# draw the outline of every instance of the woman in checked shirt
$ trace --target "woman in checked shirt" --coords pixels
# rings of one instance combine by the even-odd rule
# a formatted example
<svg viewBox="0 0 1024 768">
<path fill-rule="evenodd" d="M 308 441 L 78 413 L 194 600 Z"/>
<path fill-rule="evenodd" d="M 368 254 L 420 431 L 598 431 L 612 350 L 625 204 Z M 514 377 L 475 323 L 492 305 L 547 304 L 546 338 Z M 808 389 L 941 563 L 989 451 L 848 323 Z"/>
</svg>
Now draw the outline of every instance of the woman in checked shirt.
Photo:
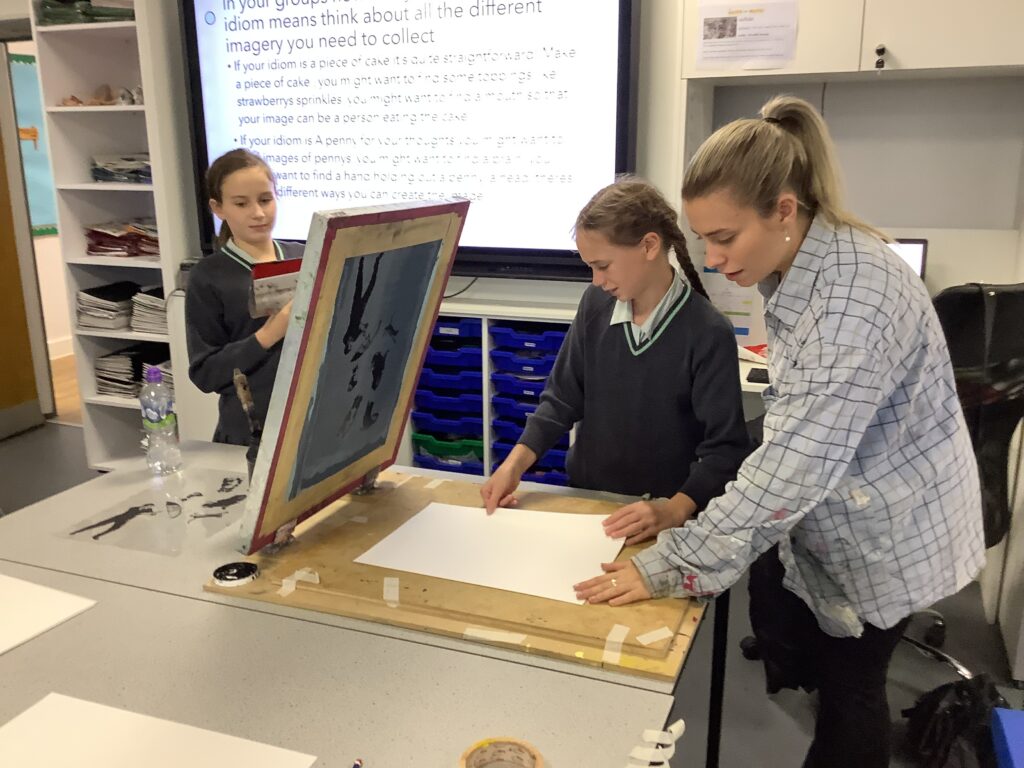
<svg viewBox="0 0 1024 768">
<path fill-rule="evenodd" d="M 760 119 L 740 119 L 717 130 L 699 149 L 686 172 L 682 191 L 688 222 L 707 245 L 705 262 L 741 286 L 757 285 L 765 299 L 771 385 L 765 391 L 764 442 L 740 467 L 736 480 L 693 521 L 661 533 L 656 544 L 627 562 L 603 565 L 604 574 L 576 586 L 579 598 L 616 605 L 662 596 L 711 596 L 728 588 L 750 567 L 751 620 L 772 690 L 782 686 L 818 688 L 820 709 L 805 768 L 871 768 L 889 765 L 889 717 L 884 683 L 891 654 L 911 614 L 967 586 L 985 561 L 977 468 L 957 396 L 946 341 L 922 282 L 885 244 L 885 235 L 843 210 L 832 141 L 822 118 L 807 101 L 777 96 L 762 107 Z"/>
</svg>

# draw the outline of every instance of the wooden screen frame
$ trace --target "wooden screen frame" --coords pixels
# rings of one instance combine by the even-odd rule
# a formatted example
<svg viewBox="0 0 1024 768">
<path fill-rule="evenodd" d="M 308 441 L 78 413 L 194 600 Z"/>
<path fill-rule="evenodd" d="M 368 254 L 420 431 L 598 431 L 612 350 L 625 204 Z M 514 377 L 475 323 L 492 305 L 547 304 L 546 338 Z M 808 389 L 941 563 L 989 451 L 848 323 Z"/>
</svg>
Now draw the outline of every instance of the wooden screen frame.
<svg viewBox="0 0 1024 768">
<path fill-rule="evenodd" d="M 314 214 L 281 361 L 242 523 L 243 551 L 250 554 L 273 542 L 281 529 L 287 530 L 359 486 L 367 476 L 396 462 L 400 439 L 411 409 L 415 385 L 422 367 L 470 202 L 461 200 L 397 205 Z M 383 444 L 347 466 L 289 498 L 288 489 L 305 420 L 308 402 L 315 386 L 345 268 L 350 259 L 441 240 L 436 265 L 405 366 L 398 398 Z"/>
</svg>

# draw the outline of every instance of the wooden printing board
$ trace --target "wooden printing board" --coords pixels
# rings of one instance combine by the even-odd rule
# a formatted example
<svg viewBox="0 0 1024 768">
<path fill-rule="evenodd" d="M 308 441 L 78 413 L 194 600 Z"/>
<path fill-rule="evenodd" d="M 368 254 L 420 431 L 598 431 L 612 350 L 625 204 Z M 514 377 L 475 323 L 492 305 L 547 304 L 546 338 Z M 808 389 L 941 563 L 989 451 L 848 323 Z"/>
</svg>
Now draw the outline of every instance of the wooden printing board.
<svg viewBox="0 0 1024 768">
<path fill-rule="evenodd" d="M 254 582 L 238 587 L 223 588 L 209 582 L 204 587 L 208 591 L 462 638 L 469 628 L 491 630 L 485 639 L 473 635 L 466 639 L 506 646 L 571 662 L 612 668 L 665 681 L 675 681 L 705 609 L 693 599 L 658 599 L 627 606 L 577 605 L 491 588 L 355 563 L 354 559 L 379 542 L 432 501 L 471 506 L 479 505 L 479 485 L 469 482 L 438 480 L 391 471 L 382 474 L 376 490 L 364 496 L 347 495 L 297 527 L 295 540 L 275 554 L 257 553 L 248 559 L 259 564 L 261 574 Z M 584 514 L 609 514 L 616 504 L 552 494 L 529 493 L 520 495 L 520 508 Z M 606 638 L 617 623 L 631 629 L 622 646 L 618 665 L 604 661 Z M 305 567 L 318 572 L 320 584 L 298 582 L 290 596 L 277 595 L 284 578 Z M 399 604 L 390 607 L 384 600 L 383 586 L 385 577 L 399 578 Z M 636 641 L 638 636 L 667 626 L 673 636 L 645 646 Z M 618 559 L 629 559 L 640 547 L 624 548 Z"/>
</svg>

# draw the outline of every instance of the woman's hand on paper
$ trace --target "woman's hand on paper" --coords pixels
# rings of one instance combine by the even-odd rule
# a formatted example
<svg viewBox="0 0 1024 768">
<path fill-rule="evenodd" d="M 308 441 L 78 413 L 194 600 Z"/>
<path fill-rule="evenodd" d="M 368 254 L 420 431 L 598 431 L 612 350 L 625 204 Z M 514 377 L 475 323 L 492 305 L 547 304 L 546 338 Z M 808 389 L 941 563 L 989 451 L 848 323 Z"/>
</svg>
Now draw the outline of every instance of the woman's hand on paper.
<svg viewBox="0 0 1024 768">
<path fill-rule="evenodd" d="M 607 603 L 612 606 L 623 605 L 652 598 L 638 570 L 632 561 L 601 563 L 604 574 L 573 586 L 577 598 L 592 604 Z"/>
</svg>

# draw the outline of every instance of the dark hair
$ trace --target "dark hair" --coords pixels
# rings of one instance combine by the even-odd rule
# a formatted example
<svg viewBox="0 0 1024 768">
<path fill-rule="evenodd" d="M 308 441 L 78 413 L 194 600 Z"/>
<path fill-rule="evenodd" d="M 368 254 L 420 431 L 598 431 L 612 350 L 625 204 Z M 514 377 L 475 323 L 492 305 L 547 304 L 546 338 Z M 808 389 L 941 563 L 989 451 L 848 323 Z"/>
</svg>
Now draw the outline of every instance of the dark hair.
<svg viewBox="0 0 1024 768">
<path fill-rule="evenodd" d="M 600 232 L 613 244 L 625 246 L 637 245 L 647 233 L 656 232 L 668 248 L 672 249 L 686 277 L 695 290 L 707 299 L 708 295 L 690 259 L 683 234 L 678 223 L 678 215 L 660 191 L 648 182 L 634 176 L 623 176 L 596 193 L 578 214 L 574 230 L 587 230 Z"/>
<path fill-rule="evenodd" d="M 225 180 L 232 174 L 240 170 L 254 167 L 264 169 L 272 185 L 276 188 L 276 182 L 273 172 L 267 163 L 258 155 L 241 147 L 225 153 L 216 159 L 209 167 L 205 176 L 205 182 L 208 198 L 214 200 L 219 204 L 223 204 L 222 191 Z M 233 236 L 226 221 L 222 221 L 221 225 L 215 240 L 215 244 L 219 249 Z"/>
<path fill-rule="evenodd" d="M 739 204 L 752 207 L 764 218 L 775 209 L 778 197 L 785 190 L 793 191 L 802 206 L 835 226 L 851 226 L 890 241 L 887 235 L 848 212 L 843 205 L 839 166 L 827 125 L 819 113 L 808 101 L 792 96 L 775 96 L 761 107 L 760 118 L 738 119 L 718 129 L 698 149 L 685 173 L 682 189 L 683 200 L 691 200 L 726 189 Z"/>
</svg>

